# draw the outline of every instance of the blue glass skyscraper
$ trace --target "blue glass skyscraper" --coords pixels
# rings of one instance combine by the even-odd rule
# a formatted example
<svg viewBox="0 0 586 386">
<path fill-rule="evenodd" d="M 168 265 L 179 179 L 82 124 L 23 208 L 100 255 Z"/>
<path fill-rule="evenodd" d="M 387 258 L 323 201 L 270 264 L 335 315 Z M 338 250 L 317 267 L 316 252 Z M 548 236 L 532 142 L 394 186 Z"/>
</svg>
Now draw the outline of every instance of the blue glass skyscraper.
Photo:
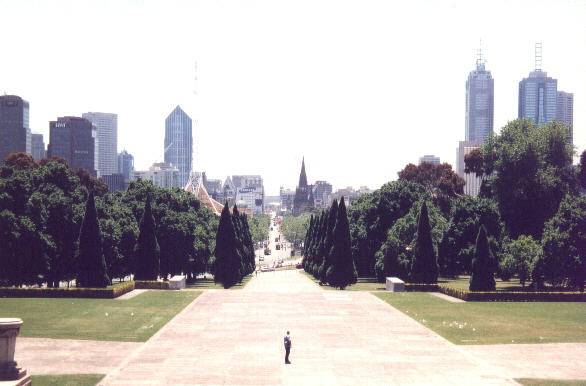
<svg viewBox="0 0 586 386">
<path fill-rule="evenodd" d="M 546 72 L 537 69 L 530 73 L 528 78 L 525 78 L 519 82 L 519 99 L 518 118 L 525 118 L 530 119 L 536 124 L 543 124 L 555 120 L 557 111 L 557 80 L 547 76 Z"/>
<path fill-rule="evenodd" d="M 178 186 L 183 187 L 187 184 L 192 167 L 192 120 L 178 105 L 169 115 L 165 121 L 164 158 L 165 163 L 169 163 L 177 167 L 179 171 L 178 180 Z"/>
<path fill-rule="evenodd" d="M 490 72 L 485 69 L 484 63 L 481 57 L 476 61 L 476 69 L 470 72 L 466 84 L 466 106 L 465 129 L 465 140 L 479 143 L 483 142 L 486 137 L 493 132 L 494 114 L 494 81 Z"/>
</svg>

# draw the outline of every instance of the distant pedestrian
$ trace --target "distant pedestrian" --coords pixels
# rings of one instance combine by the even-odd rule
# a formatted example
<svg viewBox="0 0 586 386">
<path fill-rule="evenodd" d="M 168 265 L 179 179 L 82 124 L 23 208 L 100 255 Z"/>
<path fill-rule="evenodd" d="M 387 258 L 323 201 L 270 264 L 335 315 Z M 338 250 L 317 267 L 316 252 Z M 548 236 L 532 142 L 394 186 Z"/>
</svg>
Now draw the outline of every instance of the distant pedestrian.
<svg viewBox="0 0 586 386">
<path fill-rule="evenodd" d="M 289 357 L 292 344 L 291 340 L 290 333 L 288 330 L 284 338 L 284 345 L 286 354 L 285 355 L 285 364 L 290 364 Z"/>
</svg>

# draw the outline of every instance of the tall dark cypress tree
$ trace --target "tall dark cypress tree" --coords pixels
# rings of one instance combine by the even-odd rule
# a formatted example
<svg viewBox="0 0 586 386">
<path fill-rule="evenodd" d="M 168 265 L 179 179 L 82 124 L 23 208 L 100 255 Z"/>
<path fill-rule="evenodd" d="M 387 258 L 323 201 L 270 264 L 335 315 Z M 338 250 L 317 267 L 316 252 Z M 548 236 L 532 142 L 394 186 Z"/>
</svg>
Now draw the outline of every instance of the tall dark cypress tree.
<svg viewBox="0 0 586 386">
<path fill-rule="evenodd" d="M 330 257 L 330 253 L 333 245 L 334 231 L 336 224 L 338 213 L 338 203 L 336 199 L 334 199 L 328 213 L 327 221 L 325 230 L 324 241 L 324 251 L 321 263 L 319 270 L 319 280 L 323 283 L 327 283 L 326 274 L 329 268 L 332 264 Z"/>
<path fill-rule="evenodd" d="M 308 271 L 309 257 L 309 251 L 311 247 L 311 235 L 313 231 L 314 224 L 314 220 L 313 213 L 310 217 L 309 225 L 304 239 L 304 247 L 303 252 L 302 265 L 305 271 Z"/>
<path fill-rule="evenodd" d="M 227 202 L 226 203 L 221 214 L 216 237 L 216 245 L 214 255 L 215 257 L 213 265 L 213 269 L 214 279 L 216 283 L 221 283 L 225 288 L 229 288 L 239 282 L 243 276 L 242 271 L 242 263 L 237 243 L 234 225 Z"/>
<path fill-rule="evenodd" d="M 427 203 L 424 201 L 421 206 L 418 221 L 417 233 L 415 237 L 415 244 L 410 273 L 410 280 L 415 283 L 437 283 L 438 273 L 439 269 L 437 261 L 437 251 L 432 238 L 431 229 L 427 207 Z"/>
<path fill-rule="evenodd" d="M 470 291 L 494 291 L 496 286 L 495 285 L 494 275 L 495 265 L 488 241 L 485 227 L 481 224 L 477 237 L 474 257 L 471 264 L 471 274 L 469 287 Z"/>
<path fill-rule="evenodd" d="M 331 265 L 328 268 L 326 274 L 326 281 L 332 286 L 343 290 L 347 286 L 357 282 L 357 274 L 351 250 L 351 239 L 347 214 L 344 198 L 342 197 L 339 204 L 336 218 L 336 222 L 333 233 L 333 240 L 332 247 L 329 253 Z"/>
<path fill-rule="evenodd" d="M 97 216 L 93 191 L 90 192 L 86 203 L 85 214 L 81 227 L 79 237 L 79 247 L 77 257 L 77 276 L 76 285 L 79 287 L 105 287 L 110 284 L 110 280 L 107 274 L 106 264 L 102 250 L 100 228 Z"/>
<path fill-rule="evenodd" d="M 156 235 L 156 226 L 152 212 L 151 197 L 149 193 L 146 200 L 142 218 L 139 227 L 139 235 L 136 243 L 134 252 L 135 258 L 135 280 L 157 280 L 160 272 L 160 249 Z"/>
<path fill-rule="evenodd" d="M 247 263 L 246 264 L 247 258 L 246 247 L 244 241 L 243 229 L 242 219 L 235 203 L 232 210 L 232 216 L 231 216 L 234 228 L 236 239 L 236 243 L 239 254 L 241 261 L 242 266 L 241 271 L 242 276 L 246 275 L 248 270 Z"/>
<path fill-rule="evenodd" d="M 250 274 L 254 271 L 256 267 L 255 258 L 255 253 L 254 244 L 250 230 L 248 219 L 246 214 L 242 212 L 241 217 L 241 222 L 243 226 L 243 236 L 245 247 L 246 253 L 247 273 Z"/>
</svg>

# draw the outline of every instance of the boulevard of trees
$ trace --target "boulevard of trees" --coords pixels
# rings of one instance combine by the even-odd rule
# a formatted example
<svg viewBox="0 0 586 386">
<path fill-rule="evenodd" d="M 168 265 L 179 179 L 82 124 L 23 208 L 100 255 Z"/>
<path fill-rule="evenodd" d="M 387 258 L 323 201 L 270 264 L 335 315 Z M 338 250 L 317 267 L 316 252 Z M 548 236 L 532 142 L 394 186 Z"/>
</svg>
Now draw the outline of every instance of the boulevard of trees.
<svg viewBox="0 0 586 386">
<path fill-rule="evenodd" d="M 63 160 L 55 159 L 36 162 L 28 154 L 18 153 L 10 155 L 0 170 L 0 286 L 45 285 L 52 288 L 76 280 L 77 286 L 103 287 L 110 284 L 113 279 L 123 280 L 131 275 L 138 280 L 154 280 L 184 273 L 189 280 L 201 273 L 219 270 L 220 264 L 215 264 L 212 256 L 215 248 L 218 219 L 191 194 L 181 189 L 164 189 L 155 187 L 152 183 L 140 180 L 132 181 L 126 191 L 109 193 L 103 182 L 92 177 L 82 170 L 72 171 Z M 239 259 L 250 259 L 254 265 L 254 247 L 246 216 L 238 214 L 236 208 L 233 216 L 237 255 Z M 254 222 L 256 238 L 263 238 L 268 231 L 268 222 L 260 219 Z M 250 262 L 242 273 L 250 273 Z"/>
<path fill-rule="evenodd" d="M 537 127 L 527 120 L 517 120 L 508 123 L 499 134 L 488 138 L 483 146 L 465 158 L 467 171 L 477 174 L 483 180 L 479 197 L 464 196 L 463 191 L 464 181 L 453 172 L 449 164 L 436 165 L 425 163 L 418 166 L 409 163 L 399 174 L 399 179 L 384 185 L 373 193 L 366 194 L 353 201 L 348 213 L 352 259 L 359 277 L 375 276 L 382 282 L 387 276 L 396 276 L 413 283 L 436 283 L 438 275 L 449 277 L 465 274 L 471 275 L 470 290 L 493 290 L 495 273 L 505 280 L 517 276 L 524 287 L 529 281 L 534 288 L 557 287 L 576 288 L 583 290 L 586 277 L 586 197 L 581 193 L 586 187 L 586 151 L 582 154 L 579 166 L 572 165 L 573 149 L 567 141 L 567 130 L 563 125 L 552 123 Z M 324 283 L 328 283 L 327 268 L 334 246 L 331 242 L 337 203 L 329 209 L 315 214 L 309 219 L 304 248 L 304 269 Z M 352 284 L 353 276 L 349 274 L 346 284 Z"/>
</svg>

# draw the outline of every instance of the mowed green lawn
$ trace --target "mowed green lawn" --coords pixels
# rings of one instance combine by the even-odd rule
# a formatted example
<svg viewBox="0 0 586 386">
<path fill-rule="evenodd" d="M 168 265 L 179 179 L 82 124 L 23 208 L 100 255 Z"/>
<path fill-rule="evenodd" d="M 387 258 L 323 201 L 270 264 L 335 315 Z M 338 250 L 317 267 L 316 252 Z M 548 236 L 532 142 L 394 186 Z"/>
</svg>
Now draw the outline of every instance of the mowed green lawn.
<svg viewBox="0 0 586 386">
<path fill-rule="evenodd" d="M 82 339 L 108 341 L 123 341 L 142 342 L 148 339 L 174 316 L 196 298 L 202 292 L 198 291 L 148 291 L 127 300 L 105 299 L 68 299 L 34 298 L 0 298 L 0 316 L 5 317 L 18 317 L 24 320 L 20 336 L 31 337 Z"/>
<path fill-rule="evenodd" d="M 72 374 L 70 375 L 32 375 L 32 384 L 35 386 L 94 386 L 105 376 L 101 374 Z"/>
<path fill-rule="evenodd" d="M 375 295 L 452 342 L 456 344 L 500 344 L 525 343 L 586 342 L 586 303 L 572 302 L 476 302 L 454 303 L 441 299 L 428 293 L 390 293 L 376 292 Z"/>
</svg>

